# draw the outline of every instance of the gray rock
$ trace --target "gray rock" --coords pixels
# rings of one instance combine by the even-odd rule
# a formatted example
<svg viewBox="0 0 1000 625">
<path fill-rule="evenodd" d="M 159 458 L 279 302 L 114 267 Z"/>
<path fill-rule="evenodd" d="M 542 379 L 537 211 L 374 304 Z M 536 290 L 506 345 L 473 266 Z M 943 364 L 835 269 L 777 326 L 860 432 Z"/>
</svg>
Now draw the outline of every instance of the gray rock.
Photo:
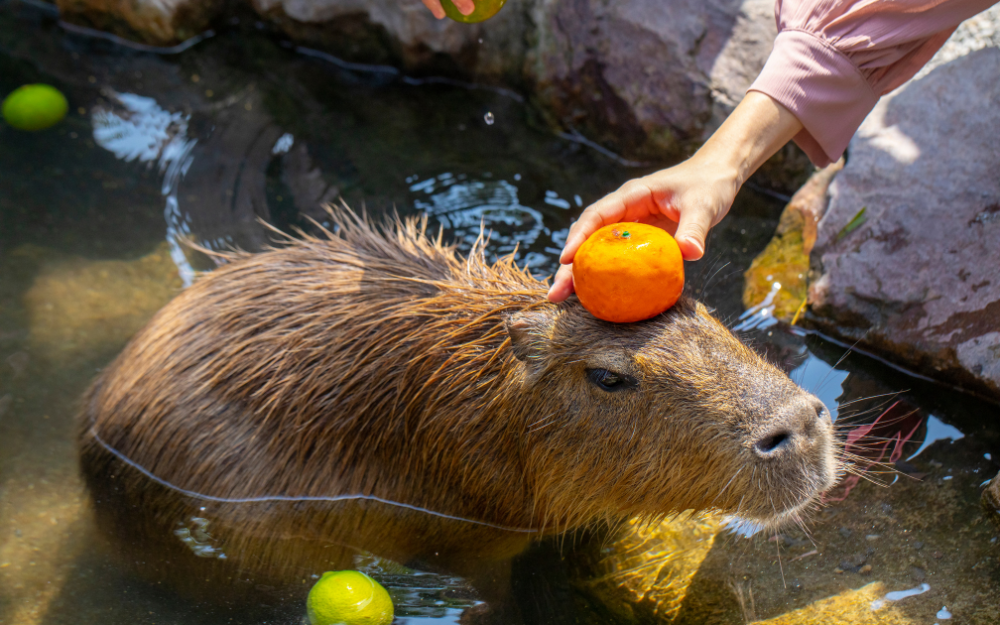
<svg viewBox="0 0 1000 625">
<path fill-rule="evenodd" d="M 487 23 L 463 24 L 448 19 L 436 20 L 420 0 L 250 0 L 257 12 L 276 24 L 297 42 L 317 47 L 353 62 L 390 64 L 412 70 L 462 74 L 466 77 L 489 82 L 502 78 L 507 82 L 519 84 L 527 43 L 527 7 L 532 0 L 509 0 L 500 12 Z"/>
<path fill-rule="evenodd" d="M 682 155 L 701 142 L 730 112 L 763 66 L 776 33 L 771 0 L 681 0 L 666 3 L 659 0 L 633 0 L 618 2 L 595 0 L 552 0 L 535 2 L 531 13 L 537 32 L 537 43 L 526 66 L 539 101 L 558 124 L 577 130 L 629 156 L 659 158 Z"/>
<path fill-rule="evenodd" d="M 815 282 L 810 286 L 811 323 L 829 333 L 873 351 L 926 375 L 995 398 L 1000 398 L 1000 173 L 1000 106 L 1000 49 L 990 46 L 941 64 L 882 99 L 850 144 L 847 164 L 832 183 L 830 207 L 821 222 L 811 261 Z M 845 236 L 842 230 L 864 207 L 867 220 Z"/>
<path fill-rule="evenodd" d="M 158 46 L 167 46 L 181 42 L 195 36 L 208 27 L 211 21 L 221 13 L 224 4 L 223 0 L 54 0 L 63 19 L 70 22 L 98 28 L 131 39 Z"/>
</svg>

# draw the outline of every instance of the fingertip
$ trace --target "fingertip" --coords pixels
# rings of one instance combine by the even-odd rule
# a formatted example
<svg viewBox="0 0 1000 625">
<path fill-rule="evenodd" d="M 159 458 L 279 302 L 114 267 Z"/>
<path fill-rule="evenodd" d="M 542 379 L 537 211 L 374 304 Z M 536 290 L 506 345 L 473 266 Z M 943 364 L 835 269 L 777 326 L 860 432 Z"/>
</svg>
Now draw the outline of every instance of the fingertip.
<svg viewBox="0 0 1000 625">
<path fill-rule="evenodd" d="M 555 275 L 552 286 L 547 293 L 547 298 L 550 302 L 557 303 L 561 302 L 567 299 L 573 291 L 573 285 L 571 265 L 562 265 Z"/>
<path fill-rule="evenodd" d="M 570 234 L 565 243 L 559 261 L 561 265 L 567 265 L 571 264 L 576 253 L 582 242 L 579 236 L 574 234 Z"/>
<path fill-rule="evenodd" d="M 683 237 L 683 238 L 677 240 L 684 260 L 700 260 L 704 255 L 704 247 L 703 243 L 691 237 Z"/>
<path fill-rule="evenodd" d="M 569 294 L 564 285 L 556 283 L 551 287 L 547 294 L 548 301 L 552 303 L 559 303 L 568 298 Z"/>
<path fill-rule="evenodd" d="M 475 9 L 474 3 L 470 0 L 464 0 L 466 1 L 455 2 L 455 5 L 458 9 L 461 14 L 467 16 L 473 13 Z"/>
</svg>

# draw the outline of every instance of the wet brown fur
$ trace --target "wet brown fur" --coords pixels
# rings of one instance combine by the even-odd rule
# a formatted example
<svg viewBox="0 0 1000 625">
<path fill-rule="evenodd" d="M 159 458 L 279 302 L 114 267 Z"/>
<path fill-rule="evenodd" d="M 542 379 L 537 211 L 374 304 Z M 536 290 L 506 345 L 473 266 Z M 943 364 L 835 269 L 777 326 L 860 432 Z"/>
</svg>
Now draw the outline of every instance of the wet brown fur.
<svg viewBox="0 0 1000 625">
<path fill-rule="evenodd" d="M 344 210 L 332 215 L 340 231 L 290 240 L 286 246 L 258 254 L 235 254 L 161 310 L 101 375 L 86 395 L 80 423 L 80 462 L 103 529 L 165 577 L 197 562 L 225 579 L 252 579 L 277 584 L 343 565 L 359 549 L 406 562 L 438 564 L 463 573 L 461 561 L 501 561 L 520 551 L 532 537 L 637 516 L 653 518 L 689 509 L 724 511 L 762 522 L 793 516 L 833 482 L 836 472 L 829 420 L 816 419 L 815 399 L 741 343 L 699 303 L 683 298 L 672 310 L 646 322 L 618 326 L 596 320 L 573 299 L 558 306 L 545 301 L 546 286 L 507 257 L 489 265 L 480 242 L 466 259 L 425 234 L 423 221 L 392 222 L 380 229 Z M 781 460 L 763 461 L 753 455 L 752 445 L 776 426 L 804 423 L 802 439 Z M 192 518 L 206 518 L 212 546 L 226 553 L 226 559 L 194 557 L 175 531 L 192 527 Z M 375 501 L 231 501 L 275 495 L 293 499 L 354 495 L 373 496 L 469 521 L 459 521 Z M 610 369 L 637 379 L 639 387 L 609 394 L 587 379 L 588 369 Z M 120 459 L 142 467 L 161 483 Z"/>
</svg>

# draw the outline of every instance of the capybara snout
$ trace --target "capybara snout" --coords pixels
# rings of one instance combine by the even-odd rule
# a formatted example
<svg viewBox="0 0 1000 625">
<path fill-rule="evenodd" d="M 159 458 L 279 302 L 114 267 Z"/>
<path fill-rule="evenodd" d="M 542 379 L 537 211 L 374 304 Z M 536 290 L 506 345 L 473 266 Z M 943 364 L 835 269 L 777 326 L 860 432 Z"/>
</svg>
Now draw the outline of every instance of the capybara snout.
<svg viewBox="0 0 1000 625">
<path fill-rule="evenodd" d="M 88 391 L 80 423 L 80 462 L 103 526 L 114 539 L 173 550 L 170 567 L 192 555 L 175 531 L 196 516 L 227 561 L 212 565 L 272 579 L 322 571 L 335 557 L 309 541 L 325 540 L 347 549 L 365 549 L 403 562 L 472 550 L 508 553 L 530 537 L 638 515 L 652 517 L 689 509 L 724 511 L 764 524 L 793 515 L 831 485 L 837 473 L 832 428 L 822 404 L 740 342 L 703 305 L 686 298 L 660 316 L 636 324 L 612 324 L 595 319 L 573 299 L 558 306 L 545 301 L 546 286 L 506 258 L 489 265 L 479 245 L 465 258 L 425 235 L 419 221 L 393 222 L 381 230 L 344 211 L 333 214 L 339 233 L 295 239 L 264 254 L 237 254 L 177 296 L 142 329 Z M 488 529 L 504 535 L 495 545 L 483 537 Z"/>
</svg>

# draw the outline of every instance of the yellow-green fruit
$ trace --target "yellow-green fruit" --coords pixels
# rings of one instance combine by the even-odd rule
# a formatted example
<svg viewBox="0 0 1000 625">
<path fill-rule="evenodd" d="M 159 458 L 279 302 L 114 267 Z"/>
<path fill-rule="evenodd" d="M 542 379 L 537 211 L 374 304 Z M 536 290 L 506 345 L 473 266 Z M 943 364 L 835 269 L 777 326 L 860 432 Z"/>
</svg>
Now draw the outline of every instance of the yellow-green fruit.
<svg viewBox="0 0 1000 625">
<path fill-rule="evenodd" d="M 447 16 L 455 21 L 463 23 L 475 23 L 484 21 L 494 16 L 505 4 L 506 0 L 474 0 L 475 4 L 475 10 L 469 15 L 463 15 L 455 6 L 451 0 L 441 0 L 442 6 Z"/>
<path fill-rule="evenodd" d="M 325 572 L 310 591 L 307 600 L 307 608 L 309 619 L 312 625 L 389 625 L 394 618 L 393 604 L 387 591 L 377 582 L 363 573 L 355 571 Z"/>
<path fill-rule="evenodd" d="M 28 84 L 20 87 L 8 95 L 4 100 L 2 106 L 2 117 L 13 127 L 21 130 L 34 131 L 48 128 L 56 124 L 64 118 L 68 110 L 68 102 L 62 93 L 54 87 L 44 84 Z"/>
</svg>

